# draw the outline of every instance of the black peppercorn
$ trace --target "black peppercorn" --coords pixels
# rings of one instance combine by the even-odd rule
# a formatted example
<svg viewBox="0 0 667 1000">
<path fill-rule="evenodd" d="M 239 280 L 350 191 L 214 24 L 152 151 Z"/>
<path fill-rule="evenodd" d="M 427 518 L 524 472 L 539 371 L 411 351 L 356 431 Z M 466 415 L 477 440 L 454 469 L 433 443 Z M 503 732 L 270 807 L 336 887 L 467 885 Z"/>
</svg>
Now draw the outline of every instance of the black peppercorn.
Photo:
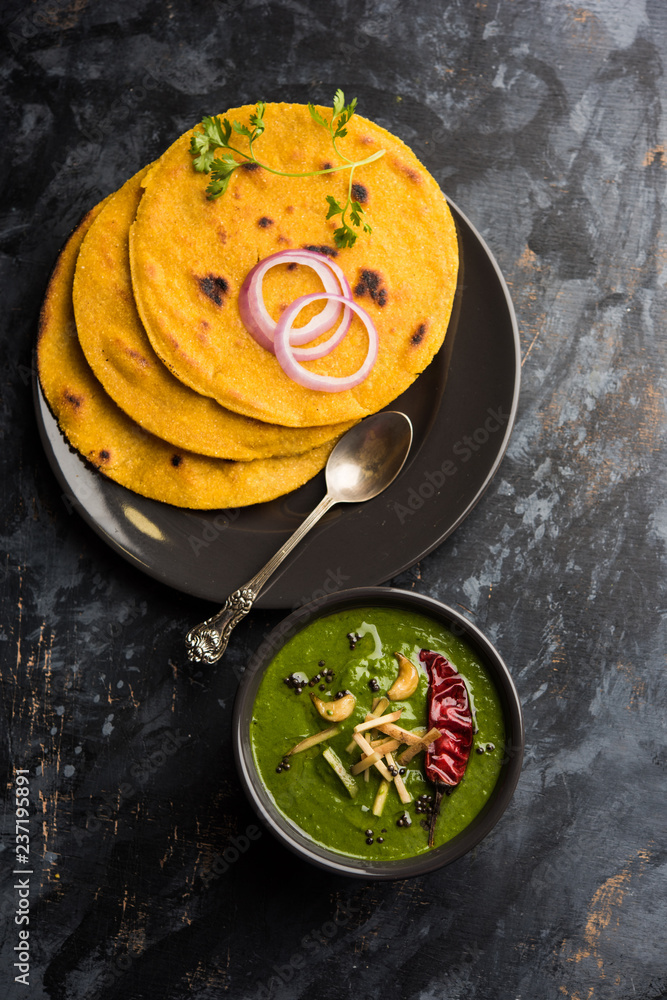
<svg viewBox="0 0 667 1000">
<path fill-rule="evenodd" d="M 347 636 L 349 642 L 349 646 L 352 651 L 355 647 L 360 638 L 358 634 L 350 632 Z"/>
</svg>

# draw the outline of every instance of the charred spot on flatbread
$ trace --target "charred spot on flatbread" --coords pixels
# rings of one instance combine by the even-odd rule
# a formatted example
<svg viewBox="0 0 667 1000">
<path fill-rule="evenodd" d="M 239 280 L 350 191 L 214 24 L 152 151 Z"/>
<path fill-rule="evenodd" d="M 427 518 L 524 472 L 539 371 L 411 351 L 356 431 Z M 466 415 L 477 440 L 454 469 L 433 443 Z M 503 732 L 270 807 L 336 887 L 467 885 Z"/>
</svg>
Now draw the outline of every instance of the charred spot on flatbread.
<svg viewBox="0 0 667 1000">
<path fill-rule="evenodd" d="M 410 341 L 414 346 L 418 346 L 421 343 L 425 336 L 428 328 L 428 324 L 426 322 L 422 322 L 417 328 L 411 336 Z"/>
<path fill-rule="evenodd" d="M 200 289 L 215 305 L 220 306 L 222 305 L 229 286 L 227 281 L 224 277 L 211 274 L 197 279 Z"/>
<path fill-rule="evenodd" d="M 396 168 L 406 176 L 411 181 L 416 184 L 421 184 L 422 178 L 418 171 L 413 167 L 397 158 L 396 157 L 393 161 Z"/>
<path fill-rule="evenodd" d="M 361 204 L 365 204 L 368 200 L 368 190 L 365 185 L 358 183 L 353 183 L 351 192 L 354 200 Z"/>
<path fill-rule="evenodd" d="M 322 254 L 332 258 L 338 257 L 338 250 L 325 244 L 316 245 L 314 244 L 305 244 L 302 248 L 309 251 Z"/>
<path fill-rule="evenodd" d="M 242 170 L 249 172 L 253 172 L 261 169 L 261 165 L 259 163 L 251 161 L 245 161 L 240 164 Z"/>
<path fill-rule="evenodd" d="M 123 349 L 125 354 L 141 368 L 150 368 L 150 363 L 146 357 L 144 357 L 142 353 L 129 346 L 124 346 Z"/>
<path fill-rule="evenodd" d="M 182 462 L 182 456 L 178 454 L 174 454 L 171 458 L 171 464 L 174 468 L 178 468 Z"/>
<path fill-rule="evenodd" d="M 371 299 L 378 305 L 382 307 L 386 305 L 388 294 L 382 276 L 376 271 L 369 269 L 361 270 L 358 282 L 354 290 L 356 295 L 361 296 L 368 294 Z"/>
<path fill-rule="evenodd" d="M 274 224 L 274 220 L 267 216 L 263 216 L 258 220 L 257 225 L 261 228 L 267 228 Z"/>
<path fill-rule="evenodd" d="M 111 459 L 111 452 L 107 449 L 101 449 L 98 456 L 100 462 L 103 464 L 107 464 Z"/>
<path fill-rule="evenodd" d="M 65 390 L 63 393 L 64 402 L 70 406 L 76 411 L 83 405 L 84 399 L 83 397 L 70 390 Z"/>
</svg>

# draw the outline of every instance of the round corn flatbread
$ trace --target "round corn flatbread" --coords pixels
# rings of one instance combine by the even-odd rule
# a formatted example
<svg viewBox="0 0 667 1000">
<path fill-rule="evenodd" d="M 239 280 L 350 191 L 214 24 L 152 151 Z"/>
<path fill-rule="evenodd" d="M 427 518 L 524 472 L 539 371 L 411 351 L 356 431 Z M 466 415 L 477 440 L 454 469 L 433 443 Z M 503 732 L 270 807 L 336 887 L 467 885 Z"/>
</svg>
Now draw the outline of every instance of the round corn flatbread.
<svg viewBox="0 0 667 1000">
<path fill-rule="evenodd" d="M 118 406 L 145 429 L 176 446 L 210 456 L 245 461 L 261 458 L 300 454 L 333 439 L 350 427 L 351 423 L 310 428 L 286 428 L 256 420 L 225 409 L 210 397 L 201 395 L 177 380 L 156 355 L 145 333 L 134 302 L 129 262 L 128 235 L 142 195 L 141 181 L 149 168 L 144 168 L 108 199 L 87 232 L 78 255 L 73 291 L 74 311 L 79 340 L 86 358 L 96 377 Z"/>
<path fill-rule="evenodd" d="M 349 171 L 299 178 L 278 176 L 254 164 L 235 170 L 225 194 L 213 201 L 206 198 L 207 175 L 195 172 L 189 147 L 192 131 L 180 137 L 148 172 L 143 182 L 145 189 L 130 235 L 130 257 L 134 295 L 143 324 L 157 354 L 179 380 L 231 410 L 262 420 L 292 426 L 321 425 L 359 419 L 387 405 L 406 389 L 437 353 L 445 336 L 456 286 L 458 251 L 454 221 L 437 183 L 401 141 L 367 119 L 354 115 L 339 146 L 346 157 L 356 161 L 384 148 L 384 157 L 355 171 L 353 193 L 364 209 L 373 233 L 360 235 L 354 247 L 336 250 L 333 235 L 339 219 L 326 219 L 328 194 L 344 204 L 348 193 Z M 285 375 L 275 357 L 256 343 L 241 323 L 237 296 L 247 274 L 257 261 L 280 249 L 308 247 L 333 255 L 350 281 L 357 302 L 367 310 L 379 333 L 379 352 L 376 364 L 362 384 L 340 393 L 306 389 Z M 257 159 L 276 169 L 299 173 L 338 165 L 328 131 L 312 119 L 305 105 L 267 104 L 265 114 L 266 132 L 253 144 Z M 317 280 L 308 268 L 281 266 L 270 270 L 265 281 L 265 301 L 274 319 L 297 296 L 319 289 Z M 341 345 L 327 357 L 306 364 L 312 371 L 341 377 L 358 369 L 367 351 L 367 334 L 357 317 Z M 254 106 L 229 110 L 228 117 L 247 126 Z M 247 139 L 234 133 L 233 144 L 247 152 Z M 319 112 L 328 119 L 332 112 L 320 107 Z"/>
<path fill-rule="evenodd" d="M 182 507 L 209 509 L 233 507 L 266 501 L 294 490 L 311 478 L 323 467 L 334 443 L 328 443 L 298 456 L 239 462 L 209 457 L 179 449 L 144 430 L 117 407 L 94 376 L 79 345 L 74 318 L 72 291 L 77 255 L 86 233 L 103 206 L 103 202 L 90 212 L 72 235 L 61 253 L 51 278 L 41 313 L 37 355 L 40 381 L 47 400 L 70 444 L 106 476 L 141 495 Z"/>
</svg>

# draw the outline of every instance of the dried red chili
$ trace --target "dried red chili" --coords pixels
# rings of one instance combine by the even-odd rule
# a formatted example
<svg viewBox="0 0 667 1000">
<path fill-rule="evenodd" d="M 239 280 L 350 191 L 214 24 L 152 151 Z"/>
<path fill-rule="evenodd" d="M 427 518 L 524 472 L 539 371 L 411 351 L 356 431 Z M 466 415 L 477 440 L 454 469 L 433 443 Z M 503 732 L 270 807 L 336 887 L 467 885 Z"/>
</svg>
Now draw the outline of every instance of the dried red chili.
<svg viewBox="0 0 667 1000">
<path fill-rule="evenodd" d="M 466 769 L 473 741 L 473 718 L 466 684 L 454 666 L 442 655 L 429 650 L 421 649 L 420 659 L 426 666 L 429 678 L 428 699 L 429 728 L 437 728 L 442 735 L 426 751 L 426 777 L 435 784 L 436 794 L 431 818 L 428 846 L 433 847 L 435 827 L 442 797 L 448 787 L 456 786 L 461 780 Z"/>
</svg>

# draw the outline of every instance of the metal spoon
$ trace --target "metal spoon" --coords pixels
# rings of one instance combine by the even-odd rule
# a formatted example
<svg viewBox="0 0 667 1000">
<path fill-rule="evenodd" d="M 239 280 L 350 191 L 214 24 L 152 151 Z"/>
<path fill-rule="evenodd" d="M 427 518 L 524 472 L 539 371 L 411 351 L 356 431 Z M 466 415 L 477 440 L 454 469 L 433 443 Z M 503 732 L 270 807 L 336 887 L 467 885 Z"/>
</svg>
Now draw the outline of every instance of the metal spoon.
<svg viewBox="0 0 667 1000">
<path fill-rule="evenodd" d="M 406 415 L 397 411 L 386 411 L 372 415 L 350 429 L 338 442 L 330 454 L 326 467 L 327 494 L 318 505 L 259 572 L 244 585 L 229 596 L 220 611 L 188 632 L 185 641 L 190 660 L 212 664 L 218 661 L 225 651 L 232 629 L 250 610 L 266 582 L 288 554 L 330 507 L 339 502 L 357 502 L 372 499 L 389 486 L 399 473 L 407 457 L 412 441 L 412 424 Z"/>
</svg>

